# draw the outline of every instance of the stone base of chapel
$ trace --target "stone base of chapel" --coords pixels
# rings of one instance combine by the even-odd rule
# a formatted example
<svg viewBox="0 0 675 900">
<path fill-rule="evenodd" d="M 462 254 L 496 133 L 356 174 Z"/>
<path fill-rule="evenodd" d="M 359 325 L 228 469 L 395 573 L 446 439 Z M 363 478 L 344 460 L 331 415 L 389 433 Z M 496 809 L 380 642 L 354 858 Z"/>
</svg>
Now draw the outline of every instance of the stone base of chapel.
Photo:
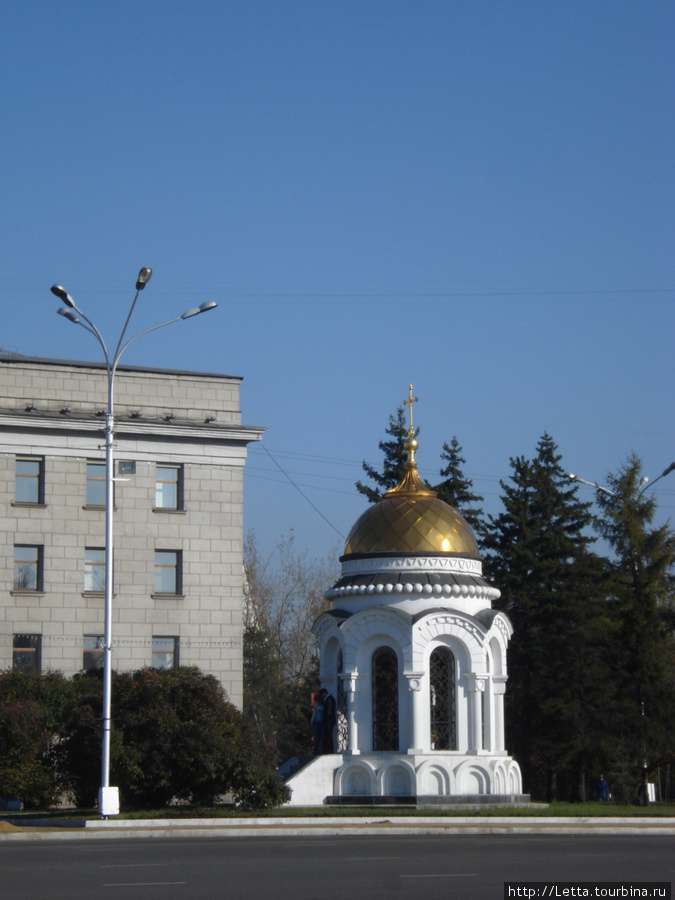
<svg viewBox="0 0 675 900">
<path fill-rule="evenodd" d="M 329 796 L 325 798 L 324 804 L 329 806 L 350 807 L 408 807 L 418 809 L 431 808 L 474 809 L 484 807 L 506 806 L 519 807 L 541 806 L 543 804 L 533 804 L 529 794 L 517 795 L 459 795 L 455 796 L 431 795 L 420 795 L 416 796 L 398 795 L 370 796 L 371 795 Z"/>
<path fill-rule="evenodd" d="M 436 752 L 415 754 L 386 753 L 332 754 L 314 758 L 285 782 L 293 790 L 288 806 L 393 806 L 425 807 L 495 805 L 529 805 L 530 795 L 522 793 L 522 779 L 518 763 L 507 755 L 470 755 Z"/>
</svg>

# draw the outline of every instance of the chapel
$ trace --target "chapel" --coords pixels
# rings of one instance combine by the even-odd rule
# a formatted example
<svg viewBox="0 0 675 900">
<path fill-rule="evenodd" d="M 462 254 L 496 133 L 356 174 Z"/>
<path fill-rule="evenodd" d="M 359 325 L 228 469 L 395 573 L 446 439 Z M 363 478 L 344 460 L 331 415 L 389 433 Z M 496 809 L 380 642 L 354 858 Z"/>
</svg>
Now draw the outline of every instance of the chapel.
<svg viewBox="0 0 675 900">
<path fill-rule="evenodd" d="M 407 460 L 404 479 L 359 517 L 346 538 L 339 580 L 325 593 L 333 608 L 319 617 L 312 628 L 318 644 L 321 685 L 335 698 L 337 711 L 332 753 L 317 756 L 287 782 L 292 791 L 291 805 L 352 804 L 369 805 L 397 804 L 426 805 L 526 802 L 519 766 L 504 747 L 504 697 L 507 680 L 507 647 L 513 630 L 507 616 L 491 607 L 500 592 L 483 578 L 477 539 L 465 519 L 420 479 L 415 458 L 418 447 L 412 421 L 413 391 L 409 388 L 409 428 L 405 445 Z"/>
</svg>

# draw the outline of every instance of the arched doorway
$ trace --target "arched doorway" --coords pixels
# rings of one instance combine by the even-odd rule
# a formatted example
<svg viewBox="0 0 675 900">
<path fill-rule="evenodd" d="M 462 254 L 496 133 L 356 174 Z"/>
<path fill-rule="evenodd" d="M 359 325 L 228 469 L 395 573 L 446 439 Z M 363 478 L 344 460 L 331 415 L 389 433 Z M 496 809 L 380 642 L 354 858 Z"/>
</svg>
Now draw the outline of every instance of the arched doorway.
<svg viewBox="0 0 675 900">
<path fill-rule="evenodd" d="M 374 652 L 372 660 L 372 715 L 373 751 L 399 751 L 398 683 L 398 657 L 391 647 L 380 647 Z"/>
</svg>

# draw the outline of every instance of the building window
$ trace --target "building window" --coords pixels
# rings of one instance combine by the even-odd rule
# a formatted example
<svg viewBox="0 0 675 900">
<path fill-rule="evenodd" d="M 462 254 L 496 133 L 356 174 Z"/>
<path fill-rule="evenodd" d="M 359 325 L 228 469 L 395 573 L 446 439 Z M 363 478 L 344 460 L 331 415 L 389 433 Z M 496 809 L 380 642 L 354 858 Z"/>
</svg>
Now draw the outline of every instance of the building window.
<svg viewBox="0 0 675 900">
<path fill-rule="evenodd" d="M 158 466 L 156 468 L 155 508 L 165 510 L 177 510 L 183 508 L 183 466 Z"/>
<path fill-rule="evenodd" d="M 432 750 L 457 750 L 456 735 L 455 669 L 455 658 L 452 652 L 446 647 L 439 647 L 432 652 L 429 665 L 430 683 L 430 744 Z"/>
<path fill-rule="evenodd" d="M 157 669 L 171 669 L 176 668 L 179 664 L 179 638 L 171 636 L 153 636 L 152 643 L 152 660 L 151 667 Z"/>
<path fill-rule="evenodd" d="M 12 667 L 14 671 L 39 674 L 41 671 L 41 647 L 42 639 L 40 634 L 14 634 L 13 639 L 13 654 Z"/>
<path fill-rule="evenodd" d="M 87 466 L 86 497 L 86 506 L 101 507 L 106 505 L 106 466 L 105 462 L 96 462 L 88 461 Z"/>
<path fill-rule="evenodd" d="M 43 550 L 42 546 L 32 545 L 14 545 L 14 591 L 42 591 Z"/>
<path fill-rule="evenodd" d="M 16 461 L 15 476 L 15 502 L 19 504 L 27 504 L 40 505 L 44 504 L 44 459 L 38 458 L 17 457 Z"/>
<path fill-rule="evenodd" d="M 373 751 L 398 751 L 399 746 L 398 699 L 398 659 L 394 650 L 389 647 L 381 647 L 374 652 L 372 663 L 372 701 L 373 723 Z"/>
<path fill-rule="evenodd" d="M 180 551 L 164 550 L 155 550 L 154 577 L 154 594 L 180 594 L 182 589 L 181 556 Z"/>
<path fill-rule="evenodd" d="M 90 592 L 104 592 L 106 579 L 105 552 L 105 548 L 85 548 L 85 567 L 84 590 Z"/>
<path fill-rule="evenodd" d="M 104 666 L 104 636 L 100 635 L 85 635 L 83 649 L 83 669 L 87 671 L 102 670 Z"/>
</svg>

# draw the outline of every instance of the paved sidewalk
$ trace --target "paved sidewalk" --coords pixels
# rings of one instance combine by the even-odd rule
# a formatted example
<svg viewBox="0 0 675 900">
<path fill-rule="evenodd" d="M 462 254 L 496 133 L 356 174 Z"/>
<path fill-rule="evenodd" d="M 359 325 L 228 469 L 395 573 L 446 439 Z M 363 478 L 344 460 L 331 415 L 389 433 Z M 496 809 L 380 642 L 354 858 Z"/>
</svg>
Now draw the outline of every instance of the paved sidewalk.
<svg viewBox="0 0 675 900">
<path fill-rule="evenodd" d="M 642 818 L 573 817 L 559 818 L 533 817 L 387 817 L 386 813 L 367 817 L 313 818 L 181 819 L 121 820 L 36 820 L 29 824 L 17 820 L 0 822 L 0 840 L 134 839 L 168 837 L 220 837 L 373 835 L 392 834 L 398 835 L 421 834 L 433 835 L 540 834 L 562 835 L 583 833 L 637 835 L 675 835 L 675 818 Z"/>
</svg>

